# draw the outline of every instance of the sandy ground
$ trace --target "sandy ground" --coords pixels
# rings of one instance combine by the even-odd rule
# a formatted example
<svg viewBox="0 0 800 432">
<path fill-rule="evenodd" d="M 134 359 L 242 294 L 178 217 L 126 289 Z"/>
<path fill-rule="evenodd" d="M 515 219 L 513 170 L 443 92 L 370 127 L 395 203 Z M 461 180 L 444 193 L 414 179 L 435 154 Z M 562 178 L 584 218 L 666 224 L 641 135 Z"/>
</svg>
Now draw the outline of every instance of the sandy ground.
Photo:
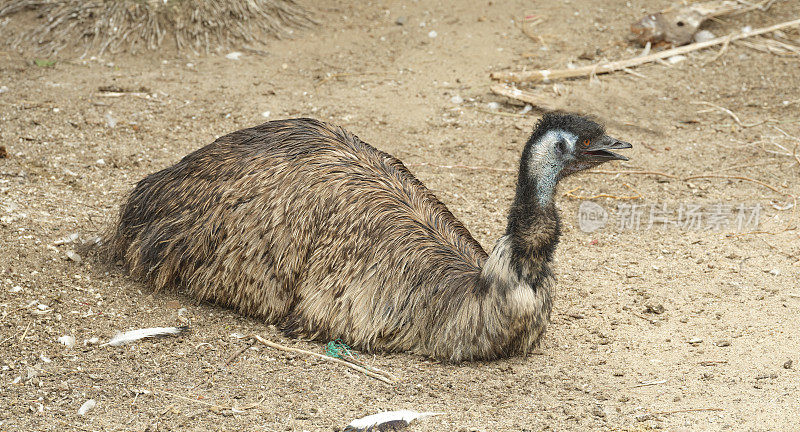
<svg viewBox="0 0 800 432">
<path fill-rule="evenodd" d="M 0 143 L 8 150 L 0 168 L 0 430 L 217 430 L 328 431 L 340 429 L 352 419 L 384 410 L 408 409 L 446 413 L 413 424 L 413 431 L 670 430 L 800 431 L 800 285 L 800 236 L 794 209 L 783 209 L 800 190 L 800 164 L 791 154 L 800 136 L 800 62 L 733 44 L 715 61 L 716 49 L 693 54 L 675 65 L 652 64 L 635 69 L 641 76 L 623 73 L 537 86 L 530 90 L 561 107 L 597 115 L 613 135 L 634 143 L 629 162 L 606 166 L 605 170 L 658 171 L 679 176 L 587 174 L 566 179 L 559 194 L 640 196 L 637 200 L 595 198 L 609 217 L 605 228 L 588 234 L 579 228 L 579 198 L 559 196 L 565 231 L 555 264 L 559 280 L 552 326 L 537 354 L 492 362 L 448 365 L 410 354 L 362 355 L 366 361 L 402 377 L 393 387 L 330 363 L 260 347 L 247 350 L 228 366 L 225 360 L 243 345 L 234 335 L 257 333 L 283 344 L 321 352 L 324 342 L 291 340 L 263 323 L 176 293 L 156 293 L 88 253 L 77 263 L 67 253 L 100 234 L 135 181 L 228 132 L 276 118 L 310 116 L 343 125 L 368 142 L 399 157 L 448 205 L 488 250 L 503 229 L 515 174 L 519 153 L 539 113 L 518 114 L 522 108 L 490 94 L 490 71 L 553 68 L 632 56 L 638 51 L 626 42 L 629 24 L 647 12 L 667 6 L 667 1 L 488 2 L 467 0 L 455 3 L 382 1 L 348 6 L 329 1 L 319 7 L 320 26 L 291 40 L 270 42 L 264 55 L 190 57 L 164 54 L 84 60 L 62 58 L 52 67 L 34 66 L 31 55 L 0 51 L 0 130 Z M 779 0 L 769 12 L 752 12 L 708 25 L 717 35 L 800 17 L 800 3 Z M 97 346 L 121 329 L 180 324 L 188 320 L 193 331 L 185 337 L 147 341 L 119 348 Z M 682 218 L 682 224 L 648 226 L 652 209 L 665 209 L 672 220 L 701 205 L 701 219 Z M 759 205 L 757 234 L 732 235 L 740 204 L 748 218 Z M 543 42 L 522 34 L 517 22 L 530 13 L 545 19 L 535 28 Z M 706 230 L 717 204 L 731 226 Z M 731 178 L 682 179 L 690 175 L 750 176 L 773 187 Z M 100 86 L 115 86 L 144 94 L 104 97 Z M 733 111 L 747 128 L 722 111 L 697 102 L 709 102 Z M 62 335 L 74 336 L 78 344 L 69 349 L 56 341 Z M 83 417 L 76 412 L 89 398 L 98 404 Z M 80 236 L 75 243 L 55 244 L 72 233 Z M 442 166 L 490 167 L 475 170 Z"/>
</svg>

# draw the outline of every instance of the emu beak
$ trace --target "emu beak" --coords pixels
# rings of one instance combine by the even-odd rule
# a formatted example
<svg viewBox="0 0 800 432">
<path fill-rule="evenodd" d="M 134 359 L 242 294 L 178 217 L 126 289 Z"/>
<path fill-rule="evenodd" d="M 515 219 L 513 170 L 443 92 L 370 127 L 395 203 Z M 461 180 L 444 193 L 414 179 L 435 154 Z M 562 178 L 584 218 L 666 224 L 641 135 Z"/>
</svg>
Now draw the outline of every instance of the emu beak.
<svg viewBox="0 0 800 432">
<path fill-rule="evenodd" d="M 611 151 L 611 149 L 625 149 L 632 148 L 632 144 L 618 140 L 606 135 L 587 144 L 588 146 L 580 148 L 579 158 L 585 161 L 600 163 L 612 160 L 630 160 L 624 156 Z"/>
</svg>

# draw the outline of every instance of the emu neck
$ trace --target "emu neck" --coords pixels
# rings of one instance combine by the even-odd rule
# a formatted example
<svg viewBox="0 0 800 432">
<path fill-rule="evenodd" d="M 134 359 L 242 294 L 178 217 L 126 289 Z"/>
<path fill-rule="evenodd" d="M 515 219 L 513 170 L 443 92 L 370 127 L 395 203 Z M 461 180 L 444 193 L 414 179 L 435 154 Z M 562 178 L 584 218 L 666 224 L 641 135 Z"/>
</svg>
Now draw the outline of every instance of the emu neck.
<svg viewBox="0 0 800 432">
<path fill-rule="evenodd" d="M 541 195 L 542 185 L 537 184 L 537 179 L 521 174 L 516 196 L 509 213 L 506 233 L 496 244 L 482 272 L 485 279 L 491 283 L 504 285 L 511 290 L 522 283 L 536 289 L 542 277 L 550 276 L 549 264 L 560 236 L 560 221 L 552 197 L 555 185 L 544 185 L 545 193 L 548 198 L 544 199 Z M 526 178 L 531 180 L 523 182 Z"/>
</svg>

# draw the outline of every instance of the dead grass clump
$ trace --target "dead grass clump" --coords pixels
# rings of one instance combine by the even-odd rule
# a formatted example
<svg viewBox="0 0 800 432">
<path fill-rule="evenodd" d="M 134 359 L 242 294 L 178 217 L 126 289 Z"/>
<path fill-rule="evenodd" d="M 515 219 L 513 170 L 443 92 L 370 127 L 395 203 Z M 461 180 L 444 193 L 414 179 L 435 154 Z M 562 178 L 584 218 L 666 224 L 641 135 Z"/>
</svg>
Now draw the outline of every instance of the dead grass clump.
<svg viewBox="0 0 800 432">
<path fill-rule="evenodd" d="M 206 53 L 229 47 L 260 46 L 269 38 L 290 36 L 294 28 L 304 28 L 316 23 L 307 10 L 291 0 L 12 0 L 0 8 L 0 37 L 6 45 L 16 50 L 31 48 L 39 53 L 56 54 L 65 49 L 71 49 L 82 55 L 154 50 L 167 46 L 182 52 Z"/>
</svg>

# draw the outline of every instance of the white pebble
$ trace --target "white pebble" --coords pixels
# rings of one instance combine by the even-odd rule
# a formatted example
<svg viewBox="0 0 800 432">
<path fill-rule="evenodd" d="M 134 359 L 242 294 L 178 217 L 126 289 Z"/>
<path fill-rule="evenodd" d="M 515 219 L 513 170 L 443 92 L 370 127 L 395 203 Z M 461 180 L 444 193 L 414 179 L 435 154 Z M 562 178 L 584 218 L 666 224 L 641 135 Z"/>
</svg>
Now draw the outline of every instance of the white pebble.
<svg viewBox="0 0 800 432">
<path fill-rule="evenodd" d="M 110 111 L 106 113 L 105 117 L 107 125 L 110 128 L 114 128 L 117 124 L 117 120 L 113 117 L 111 112 Z"/>
<path fill-rule="evenodd" d="M 105 166 L 106 164 L 105 160 L 101 158 L 96 161 L 96 165 L 101 166 Z"/>
<path fill-rule="evenodd" d="M 744 33 L 748 33 L 752 31 L 753 30 L 751 26 L 747 25 L 749 26 L 746 26 L 742 27 L 741 31 Z"/>
<path fill-rule="evenodd" d="M 73 336 L 65 335 L 58 338 L 57 341 L 62 344 L 68 347 L 69 348 L 71 348 L 75 346 L 75 339 Z"/>
<path fill-rule="evenodd" d="M 82 259 L 79 254 L 71 250 L 66 251 L 66 253 L 68 259 L 74 262 L 79 263 L 83 260 Z"/>
<path fill-rule="evenodd" d="M 464 101 L 462 97 L 458 95 L 454 95 L 456 96 L 451 97 L 450 102 L 457 105 L 461 104 Z"/>
<path fill-rule="evenodd" d="M 438 34 L 435 30 L 431 30 L 428 34 L 428 37 L 431 38 L 435 38 L 439 35 Z"/>
<path fill-rule="evenodd" d="M 716 36 L 711 32 L 707 30 L 701 30 L 694 35 L 694 41 L 697 42 L 705 42 L 712 39 L 716 38 Z"/>
<path fill-rule="evenodd" d="M 94 399 L 90 399 L 88 400 L 82 404 L 78 411 L 78 415 L 84 416 L 82 415 L 84 415 L 90 410 L 96 407 L 97 403 Z"/>
<path fill-rule="evenodd" d="M 46 310 L 50 307 L 44 304 L 38 304 L 37 307 L 40 310 Z"/>
<path fill-rule="evenodd" d="M 58 239 L 54 241 L 53 245 L 59 245 L 71 243 L 75 241 L 79 238 L 79 234 L 77 233 L 73 233 L 66 236 Z"/>
<path fill-rule="evenodd" d="M 15 286 L 10 289 L 9 290 L 10 293 L 17 293 L 22 291 L 24 289 L 20 286 Z"/>
<path fill-rule="evenodd" d="M 271 112 L 269 111 L 265 111 L 261 113 L 261 116 L 265 118 L 268 118 L 271 114 Z"/>
<path fill-rule="evenodd" d="M 497 102 L 489 102 L 487 105 L 487 107 L 491 110 L 497 110 L 500 108 L 500 104 Z"/>
<path fill-rule="evenodd" d="M 7 92 L 9 90 L 7 86 L 0 86 L 0 94 Z"/>
<path fill-rule="evenodd" d="M 676 55 L 668 58 L 667 60 L 670 64 L 674 64 L 678 63 L 687 59 L 687 57 L 682 55 Z"/>
<path fill-rule="evenodd" d="M 43 354 L 40 354 L 40 360 L 45 363 L 51 363 L 52 361 L 50 358 Z"/>
<path fill-rule="evenodd" d="M 225 57 L 230 60 L 239 60 L 242 55 L 244 55 L 240 52 L 236 51 L 235 52 L 227 53 Z"/>
<path fill-rule="evenodd" d="M 699 338 L 695 337 L 691 339 L 687 342 L 689 343 L 695 345 L 693 344 L 698 344 L 703 342 L 703 340 Z"/>
</svg>

